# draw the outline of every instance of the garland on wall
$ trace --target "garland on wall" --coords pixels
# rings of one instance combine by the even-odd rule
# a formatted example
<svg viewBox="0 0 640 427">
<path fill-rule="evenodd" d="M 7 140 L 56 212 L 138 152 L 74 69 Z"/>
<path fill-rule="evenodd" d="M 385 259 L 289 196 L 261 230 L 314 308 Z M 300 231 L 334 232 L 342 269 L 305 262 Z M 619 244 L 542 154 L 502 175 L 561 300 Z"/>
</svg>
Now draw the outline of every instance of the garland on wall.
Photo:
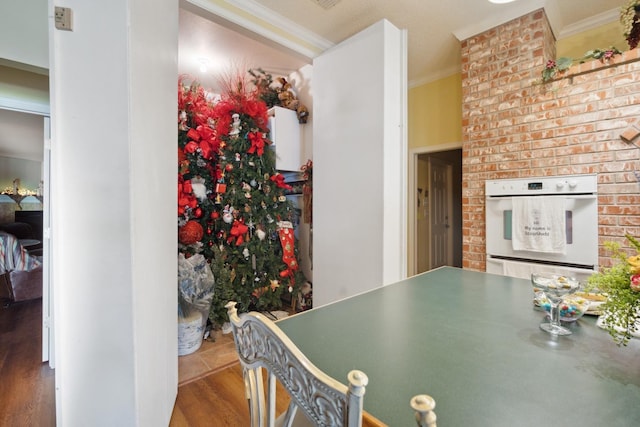
<svg viewBox="0 0 640 427">
<path fill-rule="evenodd" d="M 551 59 L 546 62 L 541 74 L 541 82 L 545 83 L 559 77 L 572 66 L 574 62 L 583 63 L 589 60 L 598 60 L 604 63 L 612 60 L 614 56 L 623 53 L 615 47 L 612 46 L 607 49 L 595 49 L 587 51 L 582 57 L 578 58 L 561 57 L 556 59 Z M 629 49 L 635 49 L 640 41 L 640 0 L 628 0 L 626 4 L 621 7 L 620 12 L 620 19 L 623 29 L 623 34 L 629 46 Z"/>
<path fill-rule="evenodd" d="M 572 66 L 574 62 L 584 63 L 588 60 L 593 59 L 599 60 L 602 62 L 609 62 L 613 57 L 623 53 L 613 46 L 607 49 L 596 49 L 588 51 L 580 58 L 575 59 L 567 57 L 561 57 L 556 60 L 548 60 L 542 72 L 542 82 L 545 83 L 557 77 Z"/>
<path fill-rule="evenodd" d="M 260 100 L 264 101 L 268 109 L 274 106 L 278 106 L 296 111 L 299 123 L 303 124 L 307 123 L 309 112 L 306 106 L 299 101 L 290 83 L 283 76 L 277 79 L 278 86 L 274 81 L 272 75 L 260 68 L 255 69 L 251 69 L 247 72 L 253 77 L 252 83 L 255 85 Z"/>
</svg>

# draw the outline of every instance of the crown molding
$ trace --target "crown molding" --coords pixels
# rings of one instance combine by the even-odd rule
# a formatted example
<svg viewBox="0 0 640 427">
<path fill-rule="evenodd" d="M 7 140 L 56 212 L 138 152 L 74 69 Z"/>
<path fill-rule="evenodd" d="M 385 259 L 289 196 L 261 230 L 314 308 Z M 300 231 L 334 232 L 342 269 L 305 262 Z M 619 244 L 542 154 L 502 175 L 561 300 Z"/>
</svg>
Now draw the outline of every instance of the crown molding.
<svg viewBox="0 0 640 427">
<path fill-rule="evenodd" d="M 414 79 L 408 82 L 408 88 L 414 88 L 420 86 L 445 78 L 449 77 L 453 75 L 462 73 L 459 66 L 454 66 L 444 69 L 442 69 L 437 72 L 428 74 L 417 79 Z"/>
<path fill-rule="evenodd" d="M 182 0 L 181 3 L 187 3 L 215 15 L 243 28 L 268 39 L 309 59 L 314 58 L 335 44 L 252 0 Z"/>
<path fill-rule="evenodd" d="M 558 39 L 564 38 L 607 24 L 611 22 L 618 21 L 620 17 L 620 8 L 615 8 L 567 26 L 561 29 L 558 34 Z"/>
<path fill-rule="evenodd" d="M 618 20 L 620 12 L 618 7 L 569 25 L 564 25 L 561 19 L 560 14 L 557 8 L 557 0 L 531 0 L 521 3 L 514 3 L 512 7 L 501 12 L 485 20 L 478 22 L 473 25 L 456 30 L 454 34 L 459 41 L 465 40 L 473 36 L 496 27 L 512 20 L 539 9 L 544 9 L 550 24 L 551 28 L 557 39 L 565 38 L 609 23 Z"/>
<path fill-rule="evenodd" d="M 504 8 L 497 13 L 483 20 L 477 22 L 472 25 L 458 29 L 453 32 L 454 36 L 460 41 L 462 41 L 508 22 L 515 19 L 542 8 L 546 10 L 550 2 L 546 0 L 531 0 L 524 2 L 519 2 L 494 6 Z M 550 22 L 553 20 L 549 17 Z"/>
<path fill-rule="evenodd" d="M 27 101 L 19 99 L 0 96 L 0 109 L 8 110 L 26 113 L 39 115 L 46 116 L 50 116 L 50 108 L 49 104 L 41 103 L 39 102 Z"/>
<path fill-rule="evenodd" d="M 19 62 L 10 60 L 5 58 L 0 58 L 0 66 L 3 66 L 18 69 L 29 72 L 41 75 L 48 76 L 49 72 L 48 68 L 45 68 L 37 66 Z"/>
</svg>

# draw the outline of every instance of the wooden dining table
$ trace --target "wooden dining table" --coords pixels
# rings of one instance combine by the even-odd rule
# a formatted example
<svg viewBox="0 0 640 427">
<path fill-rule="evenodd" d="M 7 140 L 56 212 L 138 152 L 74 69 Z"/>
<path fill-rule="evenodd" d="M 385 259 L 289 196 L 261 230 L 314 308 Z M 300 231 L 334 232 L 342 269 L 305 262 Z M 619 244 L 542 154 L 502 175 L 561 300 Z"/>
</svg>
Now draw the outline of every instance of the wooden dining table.
<svg viewBox="0 0 640 427">
<path fill-rule="evenodd" d="M 438 427 L 487 426 L 588 426 L 621 427 L 640 426 L 640 339 L 632 339 L 626 347 L 616 345 L 606 331 L 596 326 L 596 316 L 585 316 L 569 324 L 572 335 L 556 337 L 538 328 L 547 313 L 534 308 L 532 284 L 526 280 L 451 267 L 443 267 L 333 303 L 306 311 L 278 321 L 280 327 L 315 365 L 336 379 L 345 382 L 349 370 L 360 369 L 368 375 L 369 381 L 364 399 L 364 410 L 390 426 L 415 426 L 414 415 L 408 404 L 413 395 L 425 393 L 435 398 Z"/>
</svg>

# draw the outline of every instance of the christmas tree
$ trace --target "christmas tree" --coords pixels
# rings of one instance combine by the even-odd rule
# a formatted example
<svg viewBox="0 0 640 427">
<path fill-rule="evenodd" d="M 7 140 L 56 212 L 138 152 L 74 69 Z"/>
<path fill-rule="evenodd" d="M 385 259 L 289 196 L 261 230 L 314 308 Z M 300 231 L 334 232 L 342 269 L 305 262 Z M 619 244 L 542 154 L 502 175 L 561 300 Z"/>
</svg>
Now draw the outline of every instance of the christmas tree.
<svg viewBox="0 0 640 427">
<path fill-rule="evenodd" d="M 242 77 L 228 85 L 228 91 L 214 104 L 209 103 L 199 88 L 181 92 L 200 94 L 199 96 L 180 96 L 190 102 L 178 102 L 185 107 L 180 126 L 179 145 L 182 158 L 179 177 L 179 232 L 180 250 L 187 255 L 202 253 L 211 263 L 216 281 L 211 317 L 214 323 L 220 325 L 226 318 L 224 306 L 228 300 L 237 300 L 240 311 L 273 309 L 281 306 L 283 293 L 294 293 L 305 279 L 300 271 L 292 223 L 295 211 L 286 197 L 286 191 L 291 188 L 275 167 L 275 153 L 270 147 L 267 106 L 260 98 L 259 90 L 249 90 Z"/>
</svg>

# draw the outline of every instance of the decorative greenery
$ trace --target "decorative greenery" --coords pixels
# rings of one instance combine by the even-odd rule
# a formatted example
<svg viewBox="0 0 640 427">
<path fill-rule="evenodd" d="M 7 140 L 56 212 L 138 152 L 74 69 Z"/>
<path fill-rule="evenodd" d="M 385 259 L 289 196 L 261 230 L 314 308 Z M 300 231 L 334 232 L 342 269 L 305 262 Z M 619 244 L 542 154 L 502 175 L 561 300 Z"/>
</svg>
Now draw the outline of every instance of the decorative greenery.
<svg viewBox="0 0 640 427">
<path fill-rule="evenodd" d="M 272 85 L 274 84 L 272 75 L 266 72 L 261 67 L 256 69 L 249 69 L 248 72 L 253 78 L 252 82 L 256 87 L 259 99 L 265 102 L 268 108 L 281 105 L 280 99 L 278 97 L 278 90 Z"/>
<path fill-rule="evenodd" d="M 286 191 L 290 187 L 275 167 L 275 154 L 269 136 L 267 105 L 260 97 L 260 88 L 251 85 L 245 73 L 230 74 L 223 84 L 225 91 L 215 102 L 210 101 L 212 97 L 195 83 L 187 87 L 181 80 L 179 85 L 178 106 L 178 228 L 179 252 L 187 259 L 202 254 L 209 264 L 215 277 L 215 286 L 209 318 L 215 326 L 221 326 L 227 319 L 224 305 L 230 300 L 238 301 L 238 310 L 269 310 L 281 307 L 283 293 L 296 293 L 305 279 L 298 267 L 297 250 L 292 226 L 295 210 L 286 197 Z"/>
<path fill-rule="evenodd" d="M 620 13 L 620 21 L 623 26 L 623 33 L 631 49 L 636 48 L 640 39 L 640 25 L 635 25 L 639 20 L 638 14 L 640 11 L 640 0 L 629 0 L 626 5 L 621 8 Z"/>
<path fill-rule="evenodd" d="M 309 112 L 307 108 L 297 98 L 291 84 L 283 77 L 278 77 L 277 82 L 281 87 L 274 86 L 275 83 L 272 75 L 260 68 L 255 69 L 249 69 L 248 73 L 253 79 L 251 82 L 256 88 L 255 92 L 258 99 L 264 101 L 268 108 L 278 106 L 296 111 L 300 125 L 307 123 Z"/>
<path fill-rule="evenodd" d="M 562 72 L 571 67 L 574 61 L 579 61 L 579 63 L 583 63 L 590 59 L 595 59 L 603 61 L 608 61 L 616 55 L 623 53 L 613 46 L 606 50 L 598 49 L 591 50 L 586 52 L 583 57 L 576 59 L 565 57 L 561 57 L 555 60 L 548 60 L 542 72 L 542 82 L 545 83 L 555 78 L 557 74 Z"/>
<path fill-rule="evenodd" d="M 311 159 L 308 159 L 307 163 L 301 167 L 302 175 L 302 179 L 305 181 L 302 187 L 303 197 L 303 221 L 306 223 L 312 223 L 312 204 L 313 182 L 313 163 Z"/>
<path fill-rule="evenodd" d="M 630 256 L 616 242 L 608 242 L 604 244 L 613 252 L 613 256 L 619 260 L 615 265 L 591 276 L 588 280 L 586 291 L 599 291 L 608 295 L 607 301 L 601 306 L 604 322 L 609 333 L 618 345 L 626 345 L 633 334 L 638 331 L 638 324 L 640 317 L 640 242 L 631 236 L 626 234 L 627 239 L 637 254 Z"/>
</svg>

